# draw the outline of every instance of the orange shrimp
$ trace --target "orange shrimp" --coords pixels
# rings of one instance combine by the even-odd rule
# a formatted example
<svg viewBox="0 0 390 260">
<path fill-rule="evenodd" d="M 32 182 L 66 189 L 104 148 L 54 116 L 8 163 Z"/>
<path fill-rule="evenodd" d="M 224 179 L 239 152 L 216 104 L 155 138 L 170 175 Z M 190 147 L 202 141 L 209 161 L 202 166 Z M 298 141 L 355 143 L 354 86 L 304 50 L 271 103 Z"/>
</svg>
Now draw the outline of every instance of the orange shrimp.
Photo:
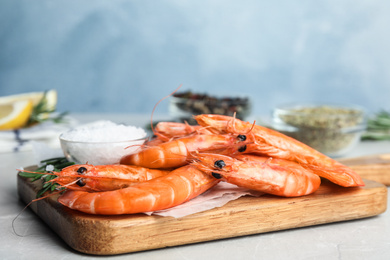
<svg viewBox="0 0 390 260">
<path fill-rule="evenodd" d="M 242 135 L 234 136 L 229 134 L 223 135 L 217 135 L 209 134 L 207 135 L 196 135 L 180 138 L 143 149 L 138 153 L 127 155 L 121 158 L 120 164 L 135 165 L 151 168 L 171 168 L 183 166 L 188 162 L 188 156 L 192 151 L 207 152 L 216 152 L 224 150 L 228 147 L 236 145 L 245 141 L 246 137 Z"/>
<path fill-rule="evenodd" d="M 266 155 L 271 157 L 285 159 L 300 163 L 303 166 L 311 170 L 320 176 L 325 178 L 341 186 L 347 187 L 360 186 L 364 186 L 364 183 L 360 176 L 350 168 L 340 163 L 295 139 L 287 136 L 279 132 L 257 125 L 247 122 L 242 121 L 233 117 L 218 115 L 211 115 L 203 114 L 195 117 L 199 125 L 207 127 L 210 132 L 223 134 L 227 133 L 238 134 L 245 134 L 249 140 L 246 149 L 242 149 L 238 152 L 250 153 L 254 153 L 262 155 Z"/>
<path fill-rule="evenodd" d="M 207 129 L 198 125 L 189 125 L 186 121 L 185 123 L 173 122 L 159 122 L 153 130 L 155 137 L 146 143 L 147 146 L 154 146 L 159 145 L 165 142 L 171 141 L 178 138 L 186 137 L 197 134 L 212 134 Z"/>
<path fill-rule="evenodd" d="M 282 159 L 276 159 L 268 157 L 263 157 L 252 155 L 238 156 L 234 158 L 228 156 L 215 154 L 204 154 L 193 155 L 194 159 L 193 165 L 205 172 L 218 179 L 234 184 L 238 186 L 255 190 L 270 194 L 287 197 L 291 197 L 307 195 L 313 193 L 319 188 L 321 181 L 319 176 L 304 168 L 297 163 Z"/>
<path fill-rule="evenodd" d="M 212 134 L 207 129 L 198 125 L 189 125 L 186 121 L 185 123 L 173 122 L 159 122 L 154 129 L 154 134 L 160 139 L 165 141 L 169 141 L 173 139 L 188 136 L 194 134 Z"/>
<path fill-rule="evenodd" d="M 67 191 L 57 199 L 60 203 L 67 207 L 87 213 L 94 214 L 108 215 L 129 214 L 148 212 L 170 208 L 181 204 L 201 194 L 217 184 L 220 181 L 200 171 L 195 166 L 187 165 L 174 170 L 167 175 L 134 185 L 127 188 L 111 191 L 99 192 L 71 191 Z"/>
<path fill-rule="evenodd" d="M 118 189 L 128 187 L 137 183 L 142 182 L 166 175 L 171 171 L 165 170 L 150 169 L 142 167 L 129 165 L 98 165 L 96 166 L 88 164 L 84 164 L 82 165 L 71 165 L 61 170 L 61 172 L 52 172 L 47 174 L 59 176 L 49 182 L 54 182 L 70 190 L 99 191 L 105 191 Z"/>
</svg>

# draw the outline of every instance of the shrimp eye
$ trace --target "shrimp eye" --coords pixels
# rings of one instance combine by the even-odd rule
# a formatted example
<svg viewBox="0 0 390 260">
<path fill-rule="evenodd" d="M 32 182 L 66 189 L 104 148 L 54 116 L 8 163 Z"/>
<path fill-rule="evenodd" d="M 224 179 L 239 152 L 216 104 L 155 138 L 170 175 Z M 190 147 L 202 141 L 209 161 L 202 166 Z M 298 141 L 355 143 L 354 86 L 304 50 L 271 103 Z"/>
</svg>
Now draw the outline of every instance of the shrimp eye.
<svg viewBox="0 0 390 260">
<path fill-rule="evenodd" d="M 218 173 L 213 172 L 211 173 L 213 177 L 217 179 L 221 179 L 222 177 L 222 175 Z"/>
<path fill-rule="evenodd" d="M 245 141 L 247 139 L 246 135 L 238 135 L 238 139 L 241 141 Z"/>
<path fill-rule="evenodd" d="M 84 179 L 80 178 L 79 178 L 76 183 L 78 186 L 82 187 L 86 185 L 86 183 Z"/>
<path fill-rule="evenodd" d="M 222 160 L 217 160 L 214 164 L 215 167 L 221 169 L 225 166 L 226 166 L 225 162 Z"/>
<path fill-rule="evenodd" d="M 241 147 L 237 150 L 240 152 L 244 152 L 246 150 L 247 146 L 245 145 Z"/>
<path fill-rule="evenodd" d="M 77 171 L 77 173 L 82 174 L 83 174 L 88 170 L 84 167 L 80 167 Z"/>
</svg>

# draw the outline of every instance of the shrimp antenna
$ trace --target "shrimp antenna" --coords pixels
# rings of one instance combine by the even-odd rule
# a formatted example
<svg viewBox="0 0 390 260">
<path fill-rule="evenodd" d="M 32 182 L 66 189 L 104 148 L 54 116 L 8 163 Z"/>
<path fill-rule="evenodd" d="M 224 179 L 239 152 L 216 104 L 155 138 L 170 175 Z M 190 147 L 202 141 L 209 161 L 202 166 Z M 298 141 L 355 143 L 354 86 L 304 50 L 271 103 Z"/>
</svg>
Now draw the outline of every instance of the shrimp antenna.
<svg viewBox="0 0 390 260">
<path fill-rule="evenodd" d="M 229 121 L 229 123 L 231 122 L 233 130 L 233 132 L 237 133 L 236 132 L 235 124 L 236 116 L 236 112 L 234 112 L 232 120 Z M 245 134 L 245 135 L 250 133 L 254 128 L 256 123 L 256 120 L 253 121 L 255 122 L 253 122 L 251 127 Z"/>
<path fill-rule="evenodd" d="M 248 134 L 254 129 L 256 122 L 256 120 L 254 120 L 254 121 L 251 128 L 244 134 Z"/>
<path fill-rule="evenodd" d="M 141 144 L 136 144 L 130 145 L 125 147 L 124 149 L 128 149 L 134 147 L 143 148 L 145 145 L 145 143 Z"/>
<path fill-rule="evenodd" d="M 227 124 L 231 123 L 232 124 L 233 132 L 236 133 L 235 123 L 236 117 L 236 112 L 234 112 L 233 117 Z"/>
<path fill-rule="evenodd" d="M 36 202 L 38 201 L 49 197 L 62 192 L 64 190 L 60 190 L 56 192 L 53 192 L 47 195 L 33 200 L 28 203 L 15 217 L 12 221 L 12 227 L 14 234 L 20 237 L 24 237 L 24 236 L 17 233 L 15 229 L 15 222 L 18 217 L 34 202 Z"/>
<path fill-rule="evenodd" d="M 151 118 L 151 128 L 153 133 L 154 133 L 153 120 L 153 118 L 154 112 L 159 103 L 163 101 L 165 99 L 171 96 L 179 90 L 182 86 L 182 84 L 180 84 L 178 88 L 176 88 L 173 92 L 159 100 L 155 105 L 152 111 Z"/>
</svg>

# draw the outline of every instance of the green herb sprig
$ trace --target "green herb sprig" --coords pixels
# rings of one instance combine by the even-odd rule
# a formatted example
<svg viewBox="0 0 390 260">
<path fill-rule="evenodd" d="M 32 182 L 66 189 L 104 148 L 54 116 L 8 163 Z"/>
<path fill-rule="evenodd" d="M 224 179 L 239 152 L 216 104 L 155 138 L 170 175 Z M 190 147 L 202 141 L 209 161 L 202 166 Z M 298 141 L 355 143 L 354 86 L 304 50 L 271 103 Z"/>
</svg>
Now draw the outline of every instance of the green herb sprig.
<svg viewBox="0 0 390 260">
<path fill-rule="evenodd" d="M 31 178 L 31 183 L 40 179 L 43 181 L 43 187 L 37 192 L 36 198 L 41 197 L 45 192 L 50 191 L 54 191 L 60 184 L 50 181 L 59 176 L 56 175 L 52 175 L 52 172 L 47 172 L 46 168 L 48 165 L 52 165 L 54 167 L 53 172 L 60 172 L 64 168 L 71 165 L 75 164 L 74 162 L 70 162 L 64 157 L 58 157 L 54 158 L 48 159 L 40 161 L 41 164 L 42 165 L 33 172 L 18 172 L 19 176 L 27 178 Z M 50 173 L 50 175 L 46 174 Z"/>
<path fill-rule="evenodd" d="M 56 111 L 55 106 L 54 108 L 49 106 L 48 104 L 47 95 L 47 91 L 45 91 L 43 96 L 37 105 L 34 106 L 32 112 L 28 121 L 26 125 L 26 127 L 28 127 L 38 123 L 41 123 L 45 121 L 52 121 L 55 123 L 60 123 L 64 121 L 64 117 L 68 114 L 68 112 L 64 112 L 59 114 L 60 115 L 55 116 L 49 115 Z"/>
<path fill-rule="evenodd" d="M 390 111 L 387 111 L 383 110 L 378 113 L 372 118 L 368 120 L 367 125 L 367 130 L 362 136 L 362 140 L 390 140 Z"/>
</svg>

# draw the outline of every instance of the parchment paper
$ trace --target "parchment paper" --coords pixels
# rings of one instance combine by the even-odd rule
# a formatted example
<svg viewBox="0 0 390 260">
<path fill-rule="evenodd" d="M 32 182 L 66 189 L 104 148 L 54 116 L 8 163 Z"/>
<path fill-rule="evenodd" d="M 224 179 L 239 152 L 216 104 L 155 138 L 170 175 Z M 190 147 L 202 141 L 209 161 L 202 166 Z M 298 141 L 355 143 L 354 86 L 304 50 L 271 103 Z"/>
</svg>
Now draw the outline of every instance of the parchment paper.
<svg viewBox="0 0 390 260">
<path fill-rule="evenodd" d="M 213 208 L 220 207 L 232 200 L 235 200 L 241 197 L 246 195 L 251 196 L 260 197 L 263 193 L 258 192 L 243 188 L 241 188 L 235 185 L 224 182 L 220 182 L 210 190 L 187 202 L 175 207 L 169 209 L 151 212 L 147 212 L 144 214 L 150 215 L 155 214 L 153 215 L 168 216 L 178 218 L 193 214 L 199 212 L 209 210 Z"/>
</svg>

